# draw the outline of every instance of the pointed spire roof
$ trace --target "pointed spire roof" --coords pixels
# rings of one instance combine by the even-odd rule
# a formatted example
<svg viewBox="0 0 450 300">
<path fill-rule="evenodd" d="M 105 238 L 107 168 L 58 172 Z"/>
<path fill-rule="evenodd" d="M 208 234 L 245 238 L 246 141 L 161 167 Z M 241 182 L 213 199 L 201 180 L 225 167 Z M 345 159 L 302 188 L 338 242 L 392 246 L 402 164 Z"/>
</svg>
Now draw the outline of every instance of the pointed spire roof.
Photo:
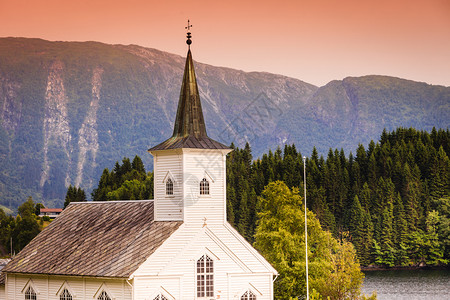
<svg viewBox="0 0 450 300">
<path fill-rule="evenodd" d="M 189 48 L 187 55 L 183 79 L 180 95 L 174 129 L 173 136 L 178 136 L 185 137 L 191 135 L 197 138 L 207 136 L 198 89 L 191 52 Z"/>
<path fill-rule="evenodd" d="M 208 137 L 206 131 L 198 88 L 196 78 L 192 56 L 190 49 L 191 37 L 189 31 L 187 43 L 189 45 L 184 72 L 177 112 L 173 133 L 172 137 L 160 144 L 148 150 L 150 151 L 183 148 L 218 149 L 228 149 L 230 148 Z"/>
</svg>

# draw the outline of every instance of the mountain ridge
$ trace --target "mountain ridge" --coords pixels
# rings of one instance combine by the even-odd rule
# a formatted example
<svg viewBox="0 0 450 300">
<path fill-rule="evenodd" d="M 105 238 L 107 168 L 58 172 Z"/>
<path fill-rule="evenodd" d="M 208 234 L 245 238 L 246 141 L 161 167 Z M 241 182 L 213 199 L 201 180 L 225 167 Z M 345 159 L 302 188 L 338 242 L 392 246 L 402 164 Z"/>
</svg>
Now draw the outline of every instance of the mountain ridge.
<svg viewBox="0 0 450 300">
<path fill-rule="evenodd" d="M 0 204 L 13 208 L 30 196 L 49 205 L 61 206 L 67 184 L 77 184 L 89 192 L 94 188 L 103 169 L 114 167 L 114 162 L 124 157 L 141 156 L 148 170 L 152 168 L 152 159 L 146 150 L 164 140 L 172 134 L 184 66 L 184 57 L 159 50 L 135 45 L 109 45 L 98 42 L 52 42 L 39 39 L 13 38 L 0 38 L 0 104 L 2 125 L 0 129 L 0 162 L 2 169 L 0 176 Z M 329 148 L 343 147 L 347 152 L 356 149 L 356 145 L 379 137 L 384 126 L 390 131 L 399 126 L 413 126 L 419 129 L 431 130 L 430 126 L 448 128 L 450 116 L 450 88 L 430 85 L 399 78 L 374 75 L 337 80 L 320 87 L 290 77 L 263 72 L 247 72 L 224 67 L 216 67 L 195 61 L 195 67 L 208 135 L 225 144 L 233 142 L 241 148 L 249 141 L 255 157 L 284 143 L 293 143 L 305 154 L 309 154 L 314 146 L 324 155 Z M 377 103 L 381 103 L 387 107 L 384 111 Z"/>
</svg>

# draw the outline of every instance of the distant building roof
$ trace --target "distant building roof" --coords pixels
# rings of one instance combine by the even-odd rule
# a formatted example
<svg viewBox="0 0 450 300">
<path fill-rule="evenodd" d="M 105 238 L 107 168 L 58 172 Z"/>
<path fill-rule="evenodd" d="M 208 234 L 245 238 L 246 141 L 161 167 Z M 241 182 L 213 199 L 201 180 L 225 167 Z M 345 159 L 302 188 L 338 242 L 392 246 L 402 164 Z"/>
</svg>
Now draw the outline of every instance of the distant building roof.
<svg viewBox="0 0 450 300">
<path fill-rule="evenodd" d="M 60 212 L 59 213 L 63 211 L 63 209 L 61 208 L 40 208 L 40 213 L 56 213 Z"/>
<path fill-rule="evenodd" d="M 21 273 L 107 277 L 129 277 L 170 235 L 183 223 L 179 221 L 154 222 L 154 205 L 153 200 L 137 201 L 86 202 L 72 203 L 46 228 L 23 249 L 3 270 L 4 272 Z"/>
</svg>

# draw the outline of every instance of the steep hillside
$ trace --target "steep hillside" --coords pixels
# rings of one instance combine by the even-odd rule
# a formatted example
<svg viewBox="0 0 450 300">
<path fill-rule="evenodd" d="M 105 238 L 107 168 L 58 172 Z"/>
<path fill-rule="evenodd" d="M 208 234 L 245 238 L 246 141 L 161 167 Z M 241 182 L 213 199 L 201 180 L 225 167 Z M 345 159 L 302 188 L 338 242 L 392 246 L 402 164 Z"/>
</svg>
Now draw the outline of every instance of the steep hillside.
<svg viewBox="0 0 450 300">
<path fill-rule="evenodd" d="M 287 143 L 295 143 L 303 151 L 309 151 L 314 144 L 320 153 L 326 153 L 330 147 L 335 148 L 344 148 L 345 152 L 355 151 L 359 143 L 366 145 L 372 140 L 378 140 L 384 128 L 392 130 L 400 126 L 405 127 L 412 127 L 429 131 L 434 127 L 447 129 L 450 125 L 450 88 L 385 76 L 366 76 L 362 77 L 348 77 L 341 81 L 333 81 L 318 89 L 301 109 L 288 111 L 278 124 L 278 132 L 286 134 L 285 139 Z"/>
<path fill-rule="evenodd" d="M 68 184 L 80 186 L 89 193 L 97 183 L 104 167 L 112 168 L 115 161 L 139 155 L 148 169 L 152 169 L 152 157 L 145 150 L 169 137 L 172 133 L 184 65 L 183 57 L 152 49 L 137 46 L 110 45 L 94 42 L 52 42 L 36 39 L 12 38 L 0 38 L 0 204 L 14 209 L 29 196 L 48 205 L 61 206 Z M 261 72 L 248 72 L 196 63 L 195 65 L 205 119 L 209 136 L 225 144 L 233 142 L 240 147 L 250 142 L 255 157 L 284 143 L 294 143 L 303 154 L 309 155 L 314 145 L 324 155 L 330 147 L 343 147 L 347 152 L 354 151 L 359 143 L 367 144 L 371 139 L 377 140 L 384 128 L 392 130 L 399 126 L 429 130 L 433 127 L 448 128 L 450 124 L 450 88 L 383 76 L 369 76 L 333 81 L 320 88 L 293 78 Z"/>
<path fill-rule="evenodd" d="M 0 203 L 13 209 L 30 196 L 49 205 L 62 205 L 67 185 L 74 184 L 90 191 L 97 182 L 103 168 L 114 166 L 114 162 L 125 156 L 140 155 L 148 169 L 152 169 L 152 158 L 145 150 L 171 136 L 176 110 L 185 58 L 156 50 L 133 46 L 109 45 L 93 42 L 50 42 L 38 39 L 4 38 L 0 40 L 0 114 L 2 123 L 0 127 Z M 246 73 L 242 71 L 196 63 L 196 70 L 208 132 L 210 136 L 226 144 L 233 142 L 242 147 L 246 140 L 255 145 L 255 152 L 260 153 L 269 147 L 275 148 L 276 144 L 269 145 L 262 142 L 276 135 L 276 126 L 284 112 L 305 104 L 317 88 L 301 81 L 283 76 L 264 73 Z"/>
</svg>

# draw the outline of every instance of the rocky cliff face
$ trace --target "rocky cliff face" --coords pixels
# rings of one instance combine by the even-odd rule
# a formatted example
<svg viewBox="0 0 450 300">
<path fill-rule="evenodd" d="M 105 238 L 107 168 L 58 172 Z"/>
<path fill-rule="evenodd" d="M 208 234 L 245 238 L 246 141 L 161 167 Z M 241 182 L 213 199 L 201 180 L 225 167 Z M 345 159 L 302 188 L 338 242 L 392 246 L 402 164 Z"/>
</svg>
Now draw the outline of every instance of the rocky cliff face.
<svg viewBox="0 0 450 300">
<path fill-rule="evenodd" d="M 148 169 L 152 170 L 152 156 L 145 151 L 172 135 L 185 59 L 176 55 L 137 46 L 107 45 L 93 42 L 85 43 L 50 42 L 34 39 L 0 38 L 0 166 L 0 204 L 13 208 L 30 196 L 51 206 L 61 206 L 68 184 L 79 186 L 90 192 L 96 185 L 103 169 L 113 167 L 116 160 L 139 155 Z M 334 81 L 320 88 L 293 78 L 266 73 L 254 72 L 249 73 L 233 69 L 216 67 L 196 62 L 195 66 L 208 135 L 226 144 L 233 142 L 241 148 L 249 141 L 255 157 L 284 143 L 294 143 L 301 152 L 308 156 L 315 145 L 321 153 L 326 153 L 329 147 L 344 147 L 347 153 L 361 143 L 378 138 L 384 128 L 393 129 L 397 126 L 413 126 L 419 129 L 429 129 L 433 126 L 448 128 L 450 117 L 450 88 L 433 86 L 389 77 L 372 76 Z"/>
<path fill-rule="evenodd" d="M 101 76 L 104 70 L 100 68 L 95 68 L 92 77 L 92 99 L 87 114 L 81 127 L 78 133 L 79 138 L 78 143 L 79 152 L 76 177 L 74 185 L 77 186 L 81 186 L 83 182 L 83 170 L 89 169 L 87 176 L 85 176 L 86 185 L 90 187 L 94 185 L 93 178 L 93 172 L 96 166 L 96 157 L 99 147 L 97 125 L 97 112 L 99 107 L 101 84 Z M 88 158 L 87 154 L 90 154 L 89 159 Z"/>
<path fill-rule="evenodd" d="M 0 76 L 0 100 L 2 104 L 1 116 L 3 128 L 10 134 L 14 134 L 20 122 L 22 107 L 22 103 L 17 96 L 17 91 L 21 86 L 16 82 L 14 82 L 5 77 Z"/>
<path fill-rule="evenodd" d="M 63 161 L 65 162 L 64 167 L 60 165 L 56 166 L 65 174 L 65 185 L 69 186 L 70 180 L 68 170 L 71 164 L 71 154 L 70 145 L 71 139 L 67 108 L 68 100 L 65 91 L 63 80 L 63 63 L 60 61 L 55 61 L 51 66 L 49 72 L 45 96 L 45 108 L 44 106 L 45 116 L 43 121 L 44 143 L 43 152 L 44 158 L 43 169 L 40 181 L 41 188 L 49 179 L 50 172 L 49 151 L 62 152 Z"/>
</svg>

